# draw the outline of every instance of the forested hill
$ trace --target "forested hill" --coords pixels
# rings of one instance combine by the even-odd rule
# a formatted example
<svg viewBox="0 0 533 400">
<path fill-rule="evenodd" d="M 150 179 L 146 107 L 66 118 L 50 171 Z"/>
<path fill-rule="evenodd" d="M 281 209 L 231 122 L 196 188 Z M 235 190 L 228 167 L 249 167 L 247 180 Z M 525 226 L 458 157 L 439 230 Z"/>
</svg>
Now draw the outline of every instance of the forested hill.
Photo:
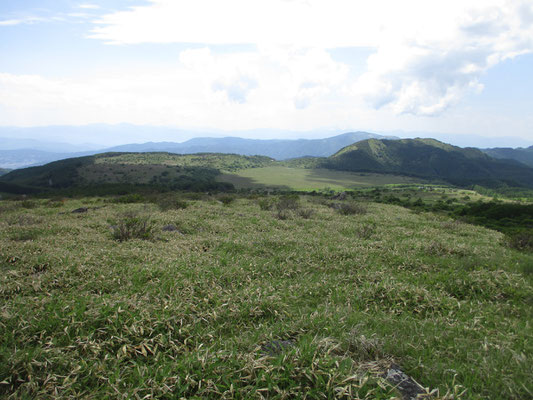
<svg viewBox="0 0 533 400">
<path fill-rule="evenodd" d="M 491 156 L 495 158 L 504 159 L 510 159 L 518 161 L 533 168 L 533 146 L 526 148 L 515 148 L 517 149 L 509 148 L 499 148 L 483 149 L 482 151 Z"/>
<path fill-rule="evenodd" d="M 262 156 L 243 156 L 232 154 L 219 154 L 211 153 L 205 154 L 183 155 L 164 153 L 104 153 L 99 155 L 74 158 L 57 161 L 41 166 L 15 170 L 1 177 L 0 184 L 17 185 L 28 188 L 61 189 L 73 187 L 92 187 L 100 185 L 114 185 L 118 184 L 137 185 L 149 185 L 163 187 L 176 190 L 200 190 L 225 189 L 228 185 L 215 181 L 221 170 L 232 171 L 269 165 L 275 161 L 270 158 Z M 12 186 L 6 187 L 10 189 L 5 191 L 13 191 Z"/>
<path fill-rule="evenodd" d="M 475 148 L 462 148 L 454 146 L 431 139 L 380 140 L 370 139 L 353 144 L 342 149 L 334 155 L 323 161 L 322 166 L 332 169 L 400 174 L 435 179 L 441 179 L 455 185 L 467 185 L 476 184 L 490 186 L 501 185 L 533 187 L 533 169 L 515 161 L 496 159 Z"/>
</svg>

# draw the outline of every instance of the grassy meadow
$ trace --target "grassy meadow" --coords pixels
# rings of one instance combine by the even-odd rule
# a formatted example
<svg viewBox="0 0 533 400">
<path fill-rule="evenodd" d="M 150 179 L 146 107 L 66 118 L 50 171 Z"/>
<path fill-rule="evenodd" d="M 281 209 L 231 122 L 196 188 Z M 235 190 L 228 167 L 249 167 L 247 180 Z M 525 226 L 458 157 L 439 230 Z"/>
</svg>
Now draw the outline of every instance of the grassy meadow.
<svg viewBox="0 0 533 400">
<path fill-rule="evenodd" d="M 384 399 L 399 398 L 399 393 L 381 376 L 393 362 L 440 399 L 523 399 L 532 397 L 532 254 L 508 248 L 504 234 L 430 213 L 418 212 L 393 205 L 334 200 L 323 196 L 245 196 L 166 193 L 151 197 L 4 200 L 0 202 L 0 398 L 166 399 L 264 399 Z"/>
<path fill-rule="evenodd" d="M 289 167 L 281 165 L 243 169 L 230 173 L 223 173 L 217 177 L 218 181 L 231 183 L 237 188 L 266 188 L 287 189 L 299 191 L 306 191 L 330 189 L 340 191 L 394 184 L 409 184 L 424 183 L 423 179 L 412 178 L 403 176 L 386 174 L 351 172 L 316 168 L 312 169 L 308 168 Z"/>
</svg>

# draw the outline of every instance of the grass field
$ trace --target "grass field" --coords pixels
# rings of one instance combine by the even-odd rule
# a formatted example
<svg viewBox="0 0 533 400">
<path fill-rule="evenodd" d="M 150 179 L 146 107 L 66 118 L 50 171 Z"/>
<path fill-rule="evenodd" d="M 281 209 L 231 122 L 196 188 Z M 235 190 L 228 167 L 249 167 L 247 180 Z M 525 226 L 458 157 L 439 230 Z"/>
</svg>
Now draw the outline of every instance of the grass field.
<svg viewBox="0 0 533 400">
<path fill-rule="evenodd" d="M 320 196 L 299 199 L 210 197 L 196 195 L 180 200 L 179 209 L 160 209 L 157 198 L 148 203 L 125 204 L 102 198 L 0 201 L 0 398 L 171 399 L 229 398 L 392 399 L 398 394 L 380 375 L 393 362 L 441 398 L 482 399 L 527 399 L 533 394 L 532 353 L 532 255 L 507 248 L 503 234 L 429 213 L 418 213 L 388 204 L 351 204 L 354 214 L 338 212 L 349 209 Z M 128 229 L 145 227 L 140 239 L 126 240 Z M 274 352 L 269 350 L 276 339 L 286 344 Z M 163 202 L 177 201 L 176 194 L 167 194 Z M 78 207 L 88 207 L 87 212 L 71 213 Z M 162 231 L 171 223 L 176 231 Z"/>
<path fill-rule="evenodd" d="M 365 187 L 381 186 L 391 184 L 411 184 L 424 182 L 423 180 L 402 176 L 388 175 L 369 173 L 359 173 L 321 169 L 292 168 L 284 166 L 268 166 L 270 167 L 243 169 L 232 173 L 221 174 L 218 178 L 219 181 L 230 182 L 237 188 L 277 188 L 306 191 L 329 189 L 336 190 L 348 190 Z"/>
</svg>

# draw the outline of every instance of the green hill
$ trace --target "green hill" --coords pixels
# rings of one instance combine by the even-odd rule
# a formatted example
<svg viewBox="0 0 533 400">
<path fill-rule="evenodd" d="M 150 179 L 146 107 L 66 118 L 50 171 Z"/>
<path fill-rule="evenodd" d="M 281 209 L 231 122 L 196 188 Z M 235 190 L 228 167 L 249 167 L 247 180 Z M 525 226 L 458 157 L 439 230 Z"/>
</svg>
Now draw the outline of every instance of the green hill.
<svg viewBox="0 0 533 400">
<path fill-rule="evenodd" d="M 188 190 L 203 191 L 232 188 L 234 182 L 226 177 L 248 171 L 248 175 L 241 179 L 238 186 L 250 187 L 263 181 L 255 178 L 269 175 L 269 186 L 285 185 L 275 167 L 285 167 L 286 172 L 297 174 L 303 170 L 311 171 L 315 182 L 320 182 L 322 186 L 328 186 L 330 182 L 324 176 L 323 171 L 345 171 L 390 175 L 433 181 L 461 186 L 477 185 L 489 187 L 533 187 L 533 169 L 512 160 L 495 159 L 477 149 L 456 147 L 433 139 L 419 139 L 385 140 L 369 139 L 347 146 L 328 158 L 307 157 L 280 162 L 265 156 L 245 156 L 233 154 L 204 153 L 181 155 L 163 152 L 145 153 L 106 153 L 57 161 L 41 166 L 15 170 L 0 177 L 0 191 L 15 193 L 30 193 L 30 189 L 48 190 L 53 189 L 88 188 L 94 190 L 97 186 L 122 185 L 141 185 L 176 190 Z"/>
<path fill-rule="evenodd" d="M 512 186 L 522 186 L 533 187 L 533 169 L 510 160 L 500 160 L 493 158 L 477 149 L 471 148 L 461 148 L 430 139 L 377 140 L 369 139 L 346 147 L 322 162 L 322 166 L 330 169 L 400 174 L 425 178 L 442 180 L 455 185 L 465 185 L 476 184 L 488 186 L 495 186 L 505 184 Z"/>
<path fill-rule="evenodd" d="M 511 159 L 520 162 L 529 166 L 533 168 L 533 146 L 526 148 L 515 148 L 517 149 L 509 148 L 499 148 L 483 149 L 482 151 L 491 156 L 495 158 L 504 159 Z"/>
<path fill-rule="evenodd" d="M 274 160 L 263 156 L 256 156 L 250 157 L 231 154 L 204 154 L 182 155 L 163 153 L 105 153 L 99 155 L 67 159 L 53 162 L 42 166 L 26 168 L 13 171 L 3 176 L 0 180 L 0 184 L 7 185 L 15 185 L 33 188 L 59 189 L 103 185 L 127 184 L 160 186 L 172 189 L 199 190 L 207 190 L 221 188 L 228 185 L 216 181 L 216 177 L 223 171 L 235 171 L 240 169 L 271 165 Z"/>
</svg>

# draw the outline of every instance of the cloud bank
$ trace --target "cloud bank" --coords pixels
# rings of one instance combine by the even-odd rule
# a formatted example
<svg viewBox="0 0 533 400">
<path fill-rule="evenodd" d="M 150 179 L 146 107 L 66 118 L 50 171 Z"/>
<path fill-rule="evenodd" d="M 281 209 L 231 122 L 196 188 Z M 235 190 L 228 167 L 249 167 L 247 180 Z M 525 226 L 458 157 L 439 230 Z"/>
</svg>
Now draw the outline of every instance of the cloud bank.
<svg viewBox="0 0 533 400">
<path fill-rule="evenodd" d="M 228 44 L 245 43 L 256 44 L 260 48 L 281 47 L 327 49 L 342 47 L 373 47 L 376 51 L 368 60 L 368 71 L 355 82 L 345 82 L 355 94 L 361 96 L 374 108 L 389 107 L 397 114 L 406 113 L 427 116 L 438 115 L 461 99 L 465 94 L 482 90 L 479 79 L 486 70 L 504 60 L 533 51 L 533 3 L 526 0 L 486 0 L 482 2 L 471 0 L 428 1 L 424 0 L 356 2 L 348 0 L 207 0 L 151 0 L 149 5 L 109 14 L 98 20 L 90 36 L 110 44 L 175 43 Z M 304 98 L 297 102 L 302 106 L 308 103 Z M 302 87 L 302 97 L 307 92 Z"/>
<path fill-rule="evenodd" d="M 533 3 L 529 0 L 440 1 L 414 0 L 378 0 L 370 2 L 346 0 L 149 0 L 145 5 L 111 13 L 87 3 L 78 6 L 95 12 L 88 17 L 92 22 L 86 36 L 103 44 L 139 49 L 139 61 L 145 51 L 168 51 L 164 62 L 122 65 L 119 72 L 110 63 L 100 69 L 53 78 L 37 74 L 0 73 L 0 120 L 16 125 L 79 124 L 106 122 L 228 129 L 279 128 L 306 130 L 322 127 L 378 129 L 396 129 L 400 122 L 410 124 L 408 129 L 426 129 L 413 121 L 439 120 L 454 113 L 464 96 L 483 91 L 481 80 L 486 71 L 506 60 L 533 52 Z M 332 49 L 344 48 L 344 53 L 357 53 L 362 46 L 371 50 L 363 70 L 346 59 L 334 58 Z M 484 131 L 493 129 L 494 118 L 476 118 L 470 114 L 460 117 L 469 131 L 475 122 Z M 23 23 L 23 19 L 0 21 L 0 25 L 15 25 Z M 523 115 L 522 126 L 532 126 L 531 116 Z M 150 45 L 180 43 L 179 47 Z M 501 126 L 510 126 L 502 118 Z"/>
</svg>

